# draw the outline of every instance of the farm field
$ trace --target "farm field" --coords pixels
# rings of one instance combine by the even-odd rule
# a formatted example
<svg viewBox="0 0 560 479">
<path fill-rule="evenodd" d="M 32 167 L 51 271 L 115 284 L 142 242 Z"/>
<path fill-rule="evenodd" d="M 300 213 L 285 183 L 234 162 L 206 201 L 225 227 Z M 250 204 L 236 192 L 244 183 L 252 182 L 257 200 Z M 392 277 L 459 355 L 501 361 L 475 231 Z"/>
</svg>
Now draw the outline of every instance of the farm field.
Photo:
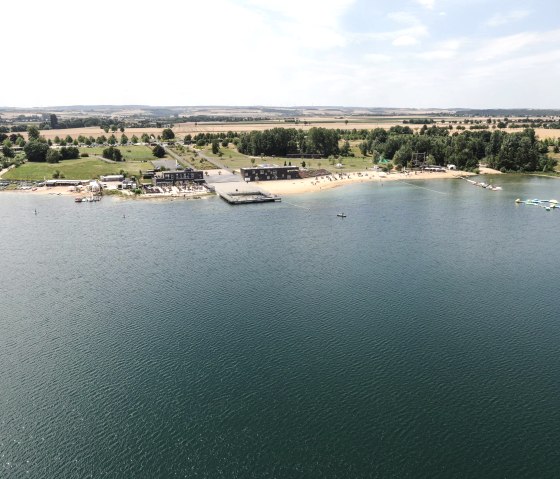
<svg viewBox="0 0 560 479">
<path fill-rule="evenodd" d="M 178 123 L 172 129 L 180 141 L 187 134 L 195 135 L 199 133 L 224 133 L 230 131 L 241 133 L 256 130 L 264 130 L 278 127 L 283 128 L 295 128 L 303 130 L 308 130 L 313 127 L 322 127 L 331 129 L 372 129 L 380 127 L 387 129 L 396 125 L 403 125 L 404 117 L 382 117 L 376 118 L 367 117 L 363 118 L 350 118 L 347 124 L 341 118 L 310 118 L 306 120 L 307 124 L 302 121 L 298 124 L 277 120 L 262 122 L 226 122 L 188 123 Z M 56 136 L 64 137 L 70 135 L 73 139 L 81 135 L 97 137 L 105 133 L 98 127 L 81 128 L 56 130 L 45 130 L 40 133 L 47 139 L 52 139 Z M 124 133 L 130 138 L 133 134 L 139 137 L 144 133 L 156 136 L 161 134 L 163 128 L 149 127 L 143 128 L 127 128 Z M 539 138 L 560 138 L 560 129 L 535 128 L 536 133 Z M 447 126 L 449 121 L 462 121 L 462 118 L 444 118 L 445 124 L 438 117 L 437 126 Z M 519 133 L 520 129 L 507 128 L 503 131 Z M 409 125 L 415 131 L 420 129 L 421 125 Z M 116 131 L 115 135 L 118 140 L 122 134 Z M 486 118 L 477 118 L 482 121 Z M 456 127 L 457 123 L 452 125 Z"/>
<path fill-rule="evenodd" d="M 102 160 L 90 157 L 71 160 L 64 160 L 56 164 L 27 162 L 19 167 L 11 169 L 3 175 L 3 179 L 12 180 L 25 180 L 36 181 L 53 178 L 53 174 L 57 171 L 67 179 L 85 180 L 99 177 L 101 175 L 118 174 L 123 170 L 129 175 L 133 175 L 138 176 L 140 171 L 154 168 L 151 162 L 130 161 L 115 163 L 108 163 Z"/>
</svg>

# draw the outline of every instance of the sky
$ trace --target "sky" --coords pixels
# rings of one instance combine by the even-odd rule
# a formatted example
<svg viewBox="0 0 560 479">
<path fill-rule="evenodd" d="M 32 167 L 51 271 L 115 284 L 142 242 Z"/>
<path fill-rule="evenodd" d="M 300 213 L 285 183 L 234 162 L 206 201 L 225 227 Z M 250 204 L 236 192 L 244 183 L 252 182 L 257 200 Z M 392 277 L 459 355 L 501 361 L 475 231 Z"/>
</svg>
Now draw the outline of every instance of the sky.
<svg viewBox="0 0 560 479">
<path fill-rule="evenodd" d="M 560 0 L 270 0 L 138 1 L 120 0 L 29 0 L 25 3 L 10 1 L 3 4 L 0 37 L 5 57 L 0 78 L 0 106 L 37 107 L 69 105 L 126 105 L 343 106 L 423 108 L 560 108 Z"/>
</svg>

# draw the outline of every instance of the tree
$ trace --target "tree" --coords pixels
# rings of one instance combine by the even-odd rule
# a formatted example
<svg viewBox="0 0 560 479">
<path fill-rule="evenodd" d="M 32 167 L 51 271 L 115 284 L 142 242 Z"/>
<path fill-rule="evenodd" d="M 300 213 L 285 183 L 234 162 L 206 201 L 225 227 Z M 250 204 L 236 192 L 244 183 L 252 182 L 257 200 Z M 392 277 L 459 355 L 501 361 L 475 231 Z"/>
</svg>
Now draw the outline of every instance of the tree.
<svg viewBox="0 0 560 479">
<path fill-rule="evenodd" d="M 122 159 L 122 155 L 121 151 L 117 148 L 111 146 L 103 150 L 103 152 L 102 156 L 107 159 L 115 161 L 121 161 Z"/>
<path fill-rule="evenodd" d="M 212 153 L 214 154 L 218 154 L 219 152 L 219 144 L 218 140 L 213 140 L 212 143 Z"/>
<path fill-rule="evenodd" d="M 37 127 L 33 125 L 29 125 L 27 129 L 28 135 L 29 140 L 38 140 L 40 136 L 40 132 L 38 128 Z"/>
<path fill-rule="evenodd" d="M 12 145 L 10 141 L 6 140 L 3 145 L 1 150 L 3 155 L 7 158 L 12 158 L 16 155 L 15 154 L 11 146 Z"/>
<path fill-rule="evenodd" d="M 129 140 L 127 136 L 124 134 L 123 133 L 120 139 L 120 144 L 124 146 L 125 145 L 127 145 Z"/>
<path fill-rule="evenodd" d="M 139 141 L 138 137 L 135 135 L 133 135 L 131 139 L 131 143 L 133 144 L 137 144 Z"/>
<path fill-rule="evenodd" d="M 70 147 L 64 147 L 60 148 L 60 153 L 61 157 L 63 160 L 72 159 L 78 159 L 80 154 L 79 150 L 77 147 L 73 146 L 68 146 Z"/>
<path fill-rule="evenodd" d="M 348 156 L 350 152 L 350 145 L 347 139 L 345 141 L 340 151 L 340 154 L 343 156 Z M 365 156 L 364 154 L 363 156 Z"/>
<path fill-rule="evenodd" d="M 45 143 L 35 139 L 28 141 L 24 148 L 24 151 L 28 160 L 31 162 L 45 162 L 49 146 Z"/>
<path fill-rule="evenodd" d="M 175 138 L 175 135 L 172 129 L 170 128 L 165 128 L 167 129 L 163 129 L 161 137 L 163 141 L 166 141 L 171 140 Z"/>
<path fill-rule="evenodd" d="M 144 143 L 148 143 L 150 142 L 150 138 L 148 134 L 147 133 L 143 133 L 141 136 L 141 141 Z"/>
<path fill-rule="evenodd" d="M 61 154 L 58 150 L 54 149 L 49 149 L 47 153 L 46 158 L 47 163 L 57 163 L 62 159 L 62 155 Z"/>
<path fill-rule="evenodd" d="M 50 125 L 52 129 L 56 129 L 58 126 L 58 119 L 56 114 L 50 114 Z"/>
<path fill-rule="evenodd" d="M 157 145 L 153 148 L 152 152 L 155 157 L 160 158 L 164 157 L 165 155 L 165 150 L 161 145 Z"/>
</svg>

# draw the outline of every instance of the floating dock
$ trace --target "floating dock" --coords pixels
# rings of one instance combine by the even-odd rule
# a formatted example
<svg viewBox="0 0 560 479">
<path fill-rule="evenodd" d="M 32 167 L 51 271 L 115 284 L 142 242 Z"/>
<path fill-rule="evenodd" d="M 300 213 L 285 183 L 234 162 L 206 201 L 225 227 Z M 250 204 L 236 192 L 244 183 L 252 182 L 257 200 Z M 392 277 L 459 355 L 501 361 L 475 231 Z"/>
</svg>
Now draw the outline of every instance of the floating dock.
<svg viewBox="0 0 560 479">
<path fill-rule="evenodd" d="M 250 190 L 246 191 L 237 191 L 233 192 L 217 191 L 219 196 L 230 204 L 234 205 L 241 204 L 272 202 L 281 201 L 281 197 L 276 195 L 265 193 L 259 190 Z"/>
</svg>

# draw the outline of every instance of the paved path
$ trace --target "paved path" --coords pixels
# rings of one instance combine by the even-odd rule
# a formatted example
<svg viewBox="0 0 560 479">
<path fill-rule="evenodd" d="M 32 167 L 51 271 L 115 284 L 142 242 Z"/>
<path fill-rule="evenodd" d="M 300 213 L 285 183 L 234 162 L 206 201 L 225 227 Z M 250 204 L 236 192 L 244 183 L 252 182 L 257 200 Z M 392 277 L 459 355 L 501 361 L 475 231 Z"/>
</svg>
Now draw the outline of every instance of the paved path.
<svg viewBox="0 0 560 479">
<path fill-rule="evenodd" d="M 0 170 L 0 177 L 1 177 L 7 172 L 11 169 L 14 168 L 14 165 L 12 165 L 7 168 Z"/>
<path fill-rule="evenodd" d="M 97 158 L 107 163 L 111 164 L 115 164 L 117 163 L 116 161 L 105 158 L 103 156 L 99 155 L 94 155 L 94 158 Z"/>
<path fill-rule="evenodd" d="M 186 160 L 187 159 L 179 155 L 167 147 L 163 147 L 168 155 L 174 160 L 181 165 L 189 167 L 195 169 L 192 164 Z"/>
<path fill-rule="evenodd" d="M 220 161 L 218 159 L 209 157 L 199 150 L 192 150 L 194 151 L 202 158 L 209 162 L 213 164 L 218 168 L 224 170 L 225 170 L 233 174 L 233 170 Z"/>
</svg>

